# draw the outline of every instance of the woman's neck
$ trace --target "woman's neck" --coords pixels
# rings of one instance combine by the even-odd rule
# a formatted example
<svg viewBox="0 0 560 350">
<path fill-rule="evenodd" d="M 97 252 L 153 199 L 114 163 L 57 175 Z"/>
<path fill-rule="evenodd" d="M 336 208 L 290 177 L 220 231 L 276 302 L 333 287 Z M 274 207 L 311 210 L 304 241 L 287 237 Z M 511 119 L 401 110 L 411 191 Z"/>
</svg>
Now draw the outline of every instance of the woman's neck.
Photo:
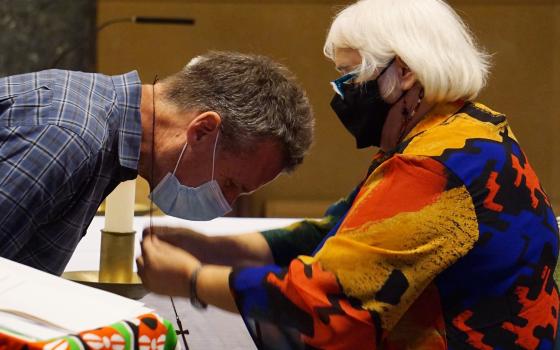
<svg viewBox="0 0 560 350">
<path fill-rule="evenodd" d="M 427 101 L 423 96 L 423 89 L 420 84 L 416 84 L 413 88 L 408 91 L 390 110 L 382 132 L 381 143 L 380 148 L 384 151 L 388 151 L 396 147 L 433 108 L 435 103 Z"/>
</svg>

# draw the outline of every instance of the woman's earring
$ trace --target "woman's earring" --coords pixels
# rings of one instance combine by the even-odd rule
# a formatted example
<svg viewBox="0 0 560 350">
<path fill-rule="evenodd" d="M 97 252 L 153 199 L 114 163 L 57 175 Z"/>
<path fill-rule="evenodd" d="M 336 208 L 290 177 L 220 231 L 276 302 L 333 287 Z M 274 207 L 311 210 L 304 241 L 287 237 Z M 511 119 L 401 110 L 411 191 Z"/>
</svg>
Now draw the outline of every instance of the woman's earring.
<svg viewBox="0 0 560 350">
<path fill-rule="evenodd" d="M 406 96 L 406 92 L 403 97 L 403 106 L 401 112 L 402 115 L 405 120 L 407 119 L 409 115 L 409 111 L 407 105 Z"/>
<path fill-rule="evenodd" d="M 403 137 L 405 136 L 404 134 L 411 118 L 411 116 L 409 110 L 407 106 L 406 97 L 406 92 L 403 98 L 403 106 L 401 112 L 402 116 L 402 120 L 401 127 L 399 135 L 399 142 L 402 141 Z"/>
<path fill-rule="evenodd" d="M 424 97 L 424 89 L 422 88 L 419 93 L 418 99 L 416 104 L 412 111 L 411 116 L 410 114 L 411 119 L 416 114 L 417 110 L 421 103 Z"/>
</svg>

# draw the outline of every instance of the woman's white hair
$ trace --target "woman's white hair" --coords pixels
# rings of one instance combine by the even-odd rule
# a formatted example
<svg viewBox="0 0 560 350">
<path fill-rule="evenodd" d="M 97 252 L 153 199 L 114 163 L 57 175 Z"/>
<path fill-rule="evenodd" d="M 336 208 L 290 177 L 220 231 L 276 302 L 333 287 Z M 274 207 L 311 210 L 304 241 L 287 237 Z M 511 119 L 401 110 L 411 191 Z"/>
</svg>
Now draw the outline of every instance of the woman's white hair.
<svg viewBox="0 0 560 350">
<path fill-rule="evenodd" d="M 333 21 L 324 46 L 324 54 L 331 59 L 335 60 L 335 48 L 349 48 L 358 50 L 362 58 L 362 63 L 359 69 L 358 81 L 364 81 L 371 77 L 377 69 L 386 66 L 395 56 L 399 56 L 417 77 L 424 88 L 426 99 L 437 102 L 474 99 L 485 85 L 490 68 L 489 55 L 479 48 L 467 26 L 450 6 L 442 0 L 362 0 L 340 11 Z"/>
</svg>

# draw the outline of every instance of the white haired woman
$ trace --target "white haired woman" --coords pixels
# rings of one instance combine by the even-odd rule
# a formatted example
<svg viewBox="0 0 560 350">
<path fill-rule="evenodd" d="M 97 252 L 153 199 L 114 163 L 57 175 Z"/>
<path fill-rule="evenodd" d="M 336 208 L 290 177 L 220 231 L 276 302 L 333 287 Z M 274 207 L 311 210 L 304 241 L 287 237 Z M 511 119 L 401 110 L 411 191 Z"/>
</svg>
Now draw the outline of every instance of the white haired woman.
<svg viewBox="0 0 560 350">
<path fill-rule="evenodd" d="M 238 261 L 272 265 L 218 270 L 215 266 L 203 267 L 192 297 L 233 309 L 233 299 L 260 349 L 551 349 L 555 347 L 559 307 L 558 291 L 553 277 L 558 251 L 558 228 L 550 203 L 503 115 L 473 101 L 485 83 L 488 72 L 487 56 L 478 48 L 464 23 L 443 0 L 362 0 L 346 8 L 335 17 L 324 48 L 343 76 L 333 82 L 336 93 L 331 105 L 342 123 L 356 139 L 357 147 L 380 146 L 365 178 L 347 199 L 330 208 L 322 222 L 306 221 L 289 228 L 245 236 L 245 248 L 228 249 L 231 265 Z M 211 244 L 202 244 L 195 236 L 177 232 L 164 240 L 182 240 L 195 256 L 207 259 Z M 224 287 L 227 276 L 231 292 Z M 259 245 L 263 255 L 255 254 Z M 200 266 L 197 259 L 190 266 Z M 212 244 L 229 244 L 222 240 Z M 221 272 L 221 289 L 217 284 Z"/>
</svg>

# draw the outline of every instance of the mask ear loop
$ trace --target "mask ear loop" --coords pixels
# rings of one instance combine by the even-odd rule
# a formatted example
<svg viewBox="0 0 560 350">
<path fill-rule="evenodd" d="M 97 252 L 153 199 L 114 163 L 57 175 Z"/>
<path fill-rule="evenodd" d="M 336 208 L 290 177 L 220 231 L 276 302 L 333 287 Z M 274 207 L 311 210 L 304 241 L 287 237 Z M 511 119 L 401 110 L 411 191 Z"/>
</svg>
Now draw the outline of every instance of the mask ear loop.
<svg viewBox="0 0 560 350">
<path fill-rule="evenodd" d="M 183 147 L 178 160 L 174 169 L 173 174 L 174 176 L 177 170 L 183 155 L 187 147 L 188 143 L 189 142 L 185 142 L 185 145 Z"/>
<path fill-rule="evenodd" d="M 213 151 L 212 173 L 212 180 L 214 179 L 215 161 L 215 157 L 217 146 L 219 136 L 219 132 L 218 132 L 216 137 L 214 146 Z M 174 169 L 173 174 L 174 175 L 175 175 L 181 160 L 186 149 L 188 145 L 188 142 L 185 142 L 185 144 L 183 147 L 178 160 Z"/>
<path fill-rule="evenodd" d="M 219 135 L 219 131 L 218 129 L 217 135 L 215 141 L 213 152 L 212 172 L 211 176 L 211 180 L 214 180 L 215 162 L 215 158 L 217 146 Z"/>
<path fill-rule="evenodd" d="M 396 55 L 395 57 L 393 57 L 385 67 L 383 67 L 381 71 L 377 74 L 376 78 L 371 80 L 367 81 L 364 82 L 359 85 L 359 88 L 366 90 L 367 90 L 367 86 L 366 83 L 371 82 L 376 82 L 376 83 L 379 87 L 379 78 L 392 66 L 396 59 Z M 378 69 L 377 67 L 376 70 Z"/>
</svg>

